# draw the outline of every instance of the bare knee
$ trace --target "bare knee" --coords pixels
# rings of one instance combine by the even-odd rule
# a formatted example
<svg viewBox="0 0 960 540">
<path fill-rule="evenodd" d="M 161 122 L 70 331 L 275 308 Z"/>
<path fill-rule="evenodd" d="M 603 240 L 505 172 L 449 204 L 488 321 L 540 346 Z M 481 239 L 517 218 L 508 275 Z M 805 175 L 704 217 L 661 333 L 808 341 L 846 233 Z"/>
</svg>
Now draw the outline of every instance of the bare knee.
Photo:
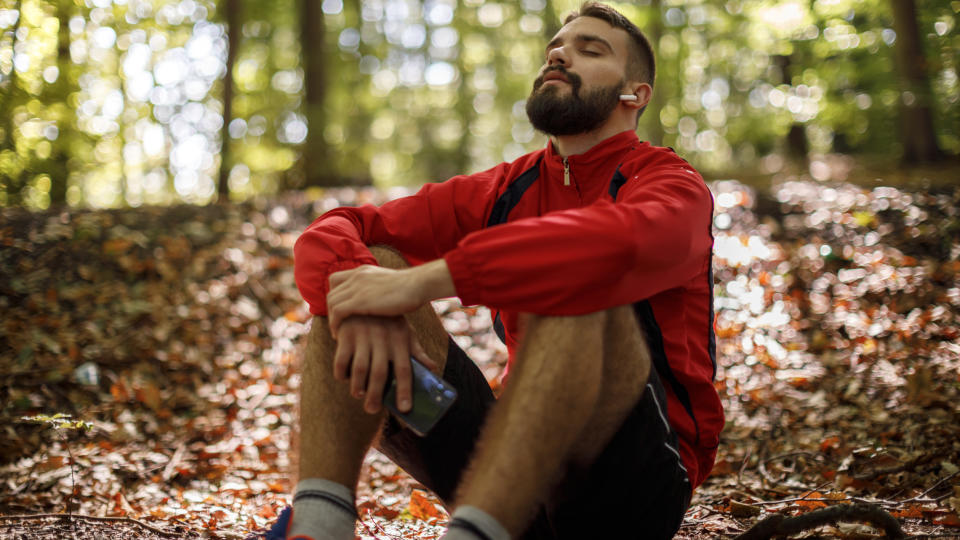
<svg viewBox="0 0 960 540">
<path fill-rule="evenodd" d="M 527 313 L 521 314 L 519 321 L 520 330 L 525 339 L 544 333 L 550 334 L 553 339 L 561 336 L 582 337 L 593 331 L 602 332 L 608 314 L 604 311 L 580 315 L 559 316 L 551 315 L 540 315 Z"/>
<path fill-rule="evenodd" d="M 588 314 L 572 316 L 549 316 L 530 314 L 521 314 L 520 327 L 524 342 L 536 342 L 536 347 L 576 347 L 578 351 L 587 352 L 591 346 L 601 349 L 601 357 L 604 368 L 604 378 L 608 381 L 617 379 L 625 375 L 632 381 L 645 381 L 650 367 L 650 356 L 644 337 L 631 305 L 623 305 Z"/>
<path fill-rule="evenodd" d="M 408 262 L 403 257 L 400 252 L 390 246 L 384 245 L 376 245 L 369 248 L 372 254 L 377 260 L 379 266 L 387 268 L 396 269 L 406 268 L 410 266 Z"/>
</svg>

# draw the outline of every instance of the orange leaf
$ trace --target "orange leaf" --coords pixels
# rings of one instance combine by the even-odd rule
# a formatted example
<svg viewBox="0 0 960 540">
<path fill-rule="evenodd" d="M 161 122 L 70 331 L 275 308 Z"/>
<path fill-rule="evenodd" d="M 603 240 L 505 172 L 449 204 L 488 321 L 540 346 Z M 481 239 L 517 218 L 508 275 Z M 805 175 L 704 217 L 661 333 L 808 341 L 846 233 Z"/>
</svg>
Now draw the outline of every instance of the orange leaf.
<svg viewBox="0 0 960 540">
<path fill-rule="evenodd" d="M 825 452 L 829 449 L 838 447 L 841 441 L 838 436 L 832 436 L 825 439 L 821 442 L 820 449 L 821 452 Z"/>
<path fill-rule="evenodd" d="M 110 392 L 116 402 L 127 402 L 130 398 L 130 394 L 128 389 L 126 385 L 122 379 L 118 379 L 117 382 L 113 383 L 110 388 Z"/>
<path fill-rule="evenodd" d="M 915 505 L 909 505 L 905 510 L 899 510 L 891 512 L 892 516 L 900 518 L 921 518 L 924 516 L 922 508 L 918 505 L 914 504 Z"/>
<path fill-rule="evenodd" d="M 428 521 L 432 519 L 438 519 L 443 516 L 435 504 L 427 498 L 423 491 L 419 490 L 414 490 L 411 494 L 408 510 L 413 517 L 424 521 Z"/>
<path fill-rule="evenodd" d="M 826 503 L 816 500 L 799 500 L 796 504 L 801 507 L 810 510 L 827 507 Z M 817 491 L 815 491 L 806 496 L 810 499 L 820 499 L 825 498 L 823 494 Z"/>
<path fill-rule="evenodd" d="M 149 383 L 141 388 L 137 389 L 136 394 L 137 400 L 143 403 L 151 409 L 156 410 L 160 407 L 161 397 L 159 388 L 155 384 Z"/>
<path fill-rule="evenodd" d="M 102 245 L 102 249 L 105 254 L 122 254 L 132 247 L 133 243 L 125 238 L 117 238 L 105 241 Z"/>
<path fill-rule="evenodd" d="M 53 456 L 45 461 L 38 464 L 37 468 L 39 472 L 45 472 L 53 470 L 58 469 L 63 466 L 65 461 L 63 456 Z"/>
<path fill-rule="evenodd" d="M 949 514 L 941 518 L 935 518 L 932 520 L 934 524 L 939 525 L 943 525 L 953 527 L 960 527 L 960 518 L 955 514 Z"/>
<path fill-rule="evenodd" d="M 267 505 L 260 508 L 257 512 L 257 516 L 267 519 L 272 519 L 276 517 L 276 513 L 272 507 Z"/>
</svg>

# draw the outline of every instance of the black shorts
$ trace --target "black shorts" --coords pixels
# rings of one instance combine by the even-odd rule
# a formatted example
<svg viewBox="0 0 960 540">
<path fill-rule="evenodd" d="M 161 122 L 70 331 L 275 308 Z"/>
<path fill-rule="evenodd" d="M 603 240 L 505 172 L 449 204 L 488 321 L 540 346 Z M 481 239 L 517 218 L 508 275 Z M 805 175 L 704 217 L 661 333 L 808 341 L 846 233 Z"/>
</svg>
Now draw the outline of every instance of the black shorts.
<svg viewBox="0 0 960 540">
<path fill-rule="evenodd" d="M 690 501 L 691 487 L 679 457 L 676 435 L 666 422 L 665 394 L 655 370 L 651 370 L 647 386 L 639 402 L 593 465 L 585 470 L 570 470 L 522 537 L 526 539 L 621 538 L 668 539 L 677 532 Z M 453 406 L 426 437 L 418 437 L 391 417 L 386 423 L 377 446 L 381 451 L 444 501 L 451 504 L 458 483 L 471 455 L 483 421 L 495 399 L 481 371 L 451 339 L 443 377 L 458 389 L 459 397 Z"/>
</svg>

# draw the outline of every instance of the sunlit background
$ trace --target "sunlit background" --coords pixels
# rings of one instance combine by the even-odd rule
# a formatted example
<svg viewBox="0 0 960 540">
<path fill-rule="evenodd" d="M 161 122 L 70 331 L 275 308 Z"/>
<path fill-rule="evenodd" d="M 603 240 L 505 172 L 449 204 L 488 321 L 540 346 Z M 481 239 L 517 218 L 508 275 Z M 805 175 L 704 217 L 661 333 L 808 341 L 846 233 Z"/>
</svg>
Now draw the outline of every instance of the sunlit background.
<svg viewBox="0 0 960 540">
<path fill-rule="evenodd" d="M 480 0 L 315 0 L 321 9 L 311 17 L 308 0 L 45 0 L 2 0 L 0 22 L 0 204 L 40 208 L 64 202 L 76 206 L 109 207 L 213 201 L 219 193 L 234 200 L 319 185 L 411 185 L 480 170 L 542 146 L 545 140 L 527 121 L 523 104 L 548 39 L 575 0 L 488 2 Z M 614 4 L 648 33 L 660 59 L 655 98 L 639 125 L 640 138 L 674 148 L 708 175 L 772 174 L 797 159 L 815 180 L 828 180 L 837 173 L 822 156 L 840 153 L 866 160 L 893 160 L 905 154 L 904 141 L 913 138 L 898 119 L 922 106 L 931 112 L 936 147 L 944 156 L 960 153 L 960 112 L 958 76 L 960 1 L 917 0 L 913 22 L 893 13 L 894 0 L 716 1 L 649 0 Z M 898 31 L 910 22 L 917 27 L 925 84 L 904 83 L 904 63 L 897 61 Z M 230 116 L 223 105 L 228 62 L 233 76 Z M 304 44 L 310 42 L 319 62 L 305 63 Z M 231 33 L 236 45 L 234 59 L 228 56 Z"/>
</svg>

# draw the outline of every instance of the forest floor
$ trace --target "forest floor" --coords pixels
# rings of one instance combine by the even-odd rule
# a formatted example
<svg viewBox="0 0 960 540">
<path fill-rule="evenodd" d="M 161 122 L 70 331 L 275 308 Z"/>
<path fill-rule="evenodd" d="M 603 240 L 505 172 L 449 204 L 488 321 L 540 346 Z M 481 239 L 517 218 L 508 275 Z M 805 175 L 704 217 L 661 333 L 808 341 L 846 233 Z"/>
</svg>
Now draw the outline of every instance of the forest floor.
<svg viewBox="0 0 960 540">
<path fill-rule="evenodd" d="M 0 538 L 240 538 L 267 525 L 290 500 L 287 453 L 295 403 L 299 343 L 311 321 L 293 282 L 292 245 L 309 220 L 335 205 L 380 202 L 406 192 L 340 189 L 225 206 L 27 213 L 13 208 L 0 211 L 0 400 Z M 796 516 L 866 501 L 886 510 L 908 534 L 960 538 L 960 187 L 914 190 L 785 179 L 761 193 L 735 181 L 716 182 L 715 261 L 718 355 L 717 385 L 727 417 L 713 474 L 697 491 L 677 538 L 732 538 L 770 515 Z M 379 453 L 368 454 L 359 488 L 357 536 L 364 539 L 438 538 L 448 517 L 437 499 Z M 450 332 L 495 385 L 507 355 L 490 330 L 489 311 L 444 301 L 435 304 Z M 883 531 L 863 523 L 845 521 L 800 533 L 797 537 L 879 538 Z M 596 515 L 588 519 L 630 519 L 620 515 Z"/>
</svg>

